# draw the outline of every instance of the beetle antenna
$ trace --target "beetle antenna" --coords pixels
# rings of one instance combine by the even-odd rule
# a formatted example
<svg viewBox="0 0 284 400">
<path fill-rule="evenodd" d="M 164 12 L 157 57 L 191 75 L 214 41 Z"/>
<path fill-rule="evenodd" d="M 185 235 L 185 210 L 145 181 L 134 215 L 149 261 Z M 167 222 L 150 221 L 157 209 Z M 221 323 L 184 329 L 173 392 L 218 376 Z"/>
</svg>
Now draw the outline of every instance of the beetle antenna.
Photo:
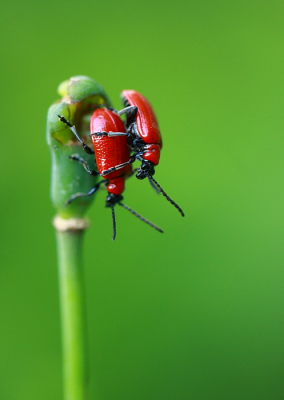
<svg viewBox="0 0 284 400">
<path fill-rule="evenodd" d="M 149 221 L 133 210 L 126 205 L 120 202 L 118 202 L 118 204 L 130 212 L 142 221 L 149 225 L 153 228 L 161 233 L 165 233 L 161 229 Z"/>
<path fill-rule="evenodd" d="M 150 178 L 149 176 L 148 178 L 149 182 L 151 186 L 155 191 L 157 194 L 160 194 L 160 190 L 158 188 Z"/>
<path fill-rule="evenodd" d="M 184 213 L 180 207 L 169 197 L 158 183 L 152 176 L 148 175 L 148 179 L 153 182 L 153 183 L 166 198 L 180 213 L 183 217 L 184 215 Z"/>
<path fill-rule="evenodd" d="M 114 205 L 111 205 L 112 215 L 113 230 L 113 234 L 112 241 L 114 241 L 116 237 L 116 221 L 115 216 Z"/>
</svg>

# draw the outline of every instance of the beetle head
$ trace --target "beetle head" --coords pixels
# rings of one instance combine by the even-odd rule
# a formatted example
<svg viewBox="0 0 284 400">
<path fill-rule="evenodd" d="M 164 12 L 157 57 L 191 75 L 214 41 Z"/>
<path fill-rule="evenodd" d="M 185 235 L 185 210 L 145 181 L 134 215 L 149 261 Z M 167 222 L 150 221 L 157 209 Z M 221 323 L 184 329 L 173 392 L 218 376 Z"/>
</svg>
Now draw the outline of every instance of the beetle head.
<svg viewBox="0 0 284 400">
<path fill-rule="evenodd" d="M 138 169 L 136 175 L 137 179 L 141 180 L 144 179 L 149 176 L 153 176 L 155 174 L 154 165 L 151 161 L 145 160 L 144 159 L 141 165 Z"/>
<path fill-rule="evenodd" d="M 114 206 L 114 205 L 122 200 L 123 200 L 123 196 L 122 195 L 118 195 L 111 193 L 109 193 L 106 199 L 106 207 L 110 207 Z"/>
</svg>

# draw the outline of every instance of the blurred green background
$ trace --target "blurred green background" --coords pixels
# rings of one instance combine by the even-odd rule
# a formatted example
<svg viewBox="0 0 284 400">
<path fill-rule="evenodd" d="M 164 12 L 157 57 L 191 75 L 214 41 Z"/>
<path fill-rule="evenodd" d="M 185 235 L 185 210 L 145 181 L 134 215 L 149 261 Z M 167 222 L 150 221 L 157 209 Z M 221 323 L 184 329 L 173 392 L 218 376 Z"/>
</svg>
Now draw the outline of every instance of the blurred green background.
<svg viewBox="0 0 284 400">
<path fill-rule="evenodd" d="M 50 155 L 45 142 L 45 125 L 47 109 L 57 97 L 56 88 L 60 82 L 74 75 L 85 74 L 99 81 L 105 88 L 117 108 L 121 108 L 119 94 L 124 89 L 135 89 L 144 94 L 153 104 L 158 117 L 164 140 L 161 162 L 155 177 L 168 193 L 185 211 L 185 219 L 161 196 L 157 196 L 146 181 L 128 180 L 125 203 L 163 228 L 166 234 L 160 235 L 122 209 L 117 208 L 117 239 L 113 244 L 110 210 L 105 208 L 105 191 L 100 191 L 88 215 L 93 225 L 86 235 L 84 257 L 87 304 L 90 377 L 89 400 L 134 400 L 282 399 L 284 391 L 284 289 L 283 249 L 284 237 L 284 119 L 283 115 L 284 61 L 284 2 L 279 0 L 201 1 L 94 1 L 44 2 L 3 0 L 1 7 L 0 40 L 1 44 L 1 165 L 0 392 L 0 400 L 62 400 L 60 327 L 57 280 L 55 241 L 51 220 L 54 214 L 49 198 L 50 176 Z"/>
</svg>

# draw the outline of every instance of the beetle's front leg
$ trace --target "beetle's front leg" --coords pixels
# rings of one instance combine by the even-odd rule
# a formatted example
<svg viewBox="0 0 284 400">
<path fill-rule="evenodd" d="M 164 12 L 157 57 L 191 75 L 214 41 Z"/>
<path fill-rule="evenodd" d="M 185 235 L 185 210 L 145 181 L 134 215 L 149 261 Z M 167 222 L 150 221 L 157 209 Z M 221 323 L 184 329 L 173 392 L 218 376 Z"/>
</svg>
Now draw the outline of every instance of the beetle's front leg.
<svg viewBox="0 0 284 400">
<path fill-rule="evenodd" d="M 93 132 L 95 133 L 91 133 L 90 136 L 103 137 L 101 136 L 110 137 L 116 137 L 125 136 L 129 136 L 129 134 L 125 132 Z"/>
<path fill-rule="evenodd" d="M 94 151 L 85 143 L 82 140 L 79 136 L 74 125 L 72 125 L 69 121 L 65 119 L 66 118 L 57 114 L 58 117 L 60 121 L 66 124 L 70 129 L 75 136 L 81 144 L 82 144 L 83 148 L 87 154 L 94 154 Z"/>
</svg>

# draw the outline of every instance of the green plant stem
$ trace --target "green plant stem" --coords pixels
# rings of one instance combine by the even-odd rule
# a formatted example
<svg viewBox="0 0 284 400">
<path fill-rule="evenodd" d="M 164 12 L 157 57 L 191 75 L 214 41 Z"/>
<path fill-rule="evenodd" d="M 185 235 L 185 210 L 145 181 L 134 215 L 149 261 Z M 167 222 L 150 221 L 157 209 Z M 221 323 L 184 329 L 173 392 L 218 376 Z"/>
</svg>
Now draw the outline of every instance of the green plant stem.
<svg viewBox="0 0 284 400">
<path fill-rule="evenodd" d="M 61 313 L 63 357 L 63 374 L 64 396 L 65 400 L 86 400 L 86 376 L 87 372 L 86 363 L 86 340 L 85 323 L 83 279 L 81 255 L 82 242 L 84 230 L 67 231 L 57 231 L 58 258 Z"/>
</svg>

